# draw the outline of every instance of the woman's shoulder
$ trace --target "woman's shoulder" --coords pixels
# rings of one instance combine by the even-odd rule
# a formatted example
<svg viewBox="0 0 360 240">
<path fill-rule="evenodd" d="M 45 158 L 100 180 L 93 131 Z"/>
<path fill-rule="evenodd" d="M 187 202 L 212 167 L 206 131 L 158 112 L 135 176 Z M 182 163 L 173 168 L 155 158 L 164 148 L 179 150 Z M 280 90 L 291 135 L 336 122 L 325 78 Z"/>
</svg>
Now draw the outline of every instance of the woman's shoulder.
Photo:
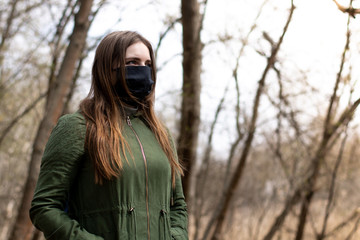
<svg viewBox="0 0 360 240">
<path fill-rule="evenodd" d="M 86 125 L 84 119 L 80 113 L 73 113 L 71 114 L 67 114 L 60 117 L 56 125 L 53 129 L 48 140 L 44 154 L 44 158 L 51 155 L 52 159 L 54 155 L 64 156 L 65 153 L 72 152 L 72 154 L 75 152 L 81 153 L 83 150 L 84 141 L 86 130 Z"/>
<path fill-rule="evenodd" d="M 59 118 L 59 122 L 64 122 L 68 124 L 81 124 L 85 125 L 85 120 L 84 116 L 79 111 L 76 112 L 63 115 Z"/>
<path fill-rule="evenodd" d="M 66 114 L 60 117 L 57 124 L 55 128 L 56 129 L 64 131 L 69 134 L 79 133 L 83 133 L 86 129 L 86 124 L 84 116 L 78 111 L 77 112 L 68 114 Z"/>
</svg>

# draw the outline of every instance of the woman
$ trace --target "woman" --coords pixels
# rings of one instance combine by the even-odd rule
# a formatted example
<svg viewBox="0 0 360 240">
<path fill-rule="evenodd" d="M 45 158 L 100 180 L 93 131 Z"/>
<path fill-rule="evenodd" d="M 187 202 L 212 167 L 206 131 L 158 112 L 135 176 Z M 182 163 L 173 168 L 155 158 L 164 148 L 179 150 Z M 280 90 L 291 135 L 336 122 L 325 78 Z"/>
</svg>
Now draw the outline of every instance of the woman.
<svg viewBox="0 0 360 240">
<path fill-rule="evenodd" d="M 151 44 L 136 32 L 122 31 L 109 34 L 100 43 L 96 51 L 92 71 L 92 85 L 89 95 L 81 102 L 79 111 L 60 118 L 49 139 L 43 157 L 39 177 L 31 207 L 30 214 L 33 224 L 44 233 L 46 239 L 97 240 L 111 240 L 134 239 L 145 240 L 172 239 L 183 240 L 188 239 L 187 228 L 187 213 L 180 178 L 182 169 L 178 162 L 173 142 L 166 129 L 154 114 L 154 90 L 156 82 L 155 60 Z"/>
</svg>

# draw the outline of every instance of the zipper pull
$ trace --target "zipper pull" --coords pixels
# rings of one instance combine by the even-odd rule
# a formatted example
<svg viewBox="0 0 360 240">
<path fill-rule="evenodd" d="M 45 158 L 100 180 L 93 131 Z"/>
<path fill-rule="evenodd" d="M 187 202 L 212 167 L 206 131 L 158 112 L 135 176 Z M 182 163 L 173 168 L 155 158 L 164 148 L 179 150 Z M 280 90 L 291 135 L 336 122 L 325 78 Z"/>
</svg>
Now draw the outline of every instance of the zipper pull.
<svg viewBox="0 0 360 240">
<path fill-rule="evenodd" d="M 129 116 L 127 116 L 127 122 L 128 126 L 132 126 Z"/>
</svg>

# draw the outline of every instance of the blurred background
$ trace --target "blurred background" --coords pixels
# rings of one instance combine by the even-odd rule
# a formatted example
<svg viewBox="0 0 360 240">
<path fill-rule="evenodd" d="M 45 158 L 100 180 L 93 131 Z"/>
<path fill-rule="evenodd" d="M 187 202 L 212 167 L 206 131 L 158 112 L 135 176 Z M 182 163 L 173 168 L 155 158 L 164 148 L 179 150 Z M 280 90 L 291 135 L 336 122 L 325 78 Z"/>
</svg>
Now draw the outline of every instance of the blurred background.
<svg viewBox="0 0 360 240">
<path fill-rule="evenodd" d="M 360 114 L 357 110 L 360 103 L 360 0 L 136 0 L 0 0 L 0 240 L 44 239 L 42 234 L 33 228 L 27 214 L 38 174 L 42 154 L 50 132 L 61 115 L 77 111 L 79 102 L 88 94 L 91 78 L 91 67 L 96 46 L 107 33 L 119 30 L 135 30 L 151 41 L 156 52 L 158 75 L 156 90 L 156 111 L 176 140 L 179 157 L 186 169 L 183 184 L 189 211 L 189 235 L 192 240 L 238 239 L 245 240 L 323 240 L 341 240 L 360 239 L 360 137 L 359 133 Z"/>
</svg>

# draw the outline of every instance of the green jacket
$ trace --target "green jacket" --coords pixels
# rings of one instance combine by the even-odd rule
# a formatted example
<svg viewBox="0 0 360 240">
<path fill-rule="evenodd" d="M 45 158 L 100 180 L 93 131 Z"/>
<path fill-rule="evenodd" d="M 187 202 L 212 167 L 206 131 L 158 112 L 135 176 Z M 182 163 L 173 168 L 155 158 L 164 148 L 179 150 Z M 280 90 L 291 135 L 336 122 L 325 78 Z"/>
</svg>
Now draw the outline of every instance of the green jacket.
<svg viewBox="0 0 360 240">
<path fill-rule="evenodd" d="M 84 149 L 84 141 L 86 129 L 84 117 L 79 113 L 62 116 L 53 130 L 46 146 L 41 165 L 40 172 L 30 211 L 30 216 L 34 225 L 44 233 L 46 239 L 57 240 L 120 240 L 127 239 L 150 240 L 169 239 L 188 240 L 187 225 L 187 211 L 180 179 L 177 177 L 175 189 L 171 185 L 171 171 L 169 162 L 151 130 L 145 125 L 141 117 L 134 116 L 128 117 L 128 123 L 123 129 L 134 158 L 127 152 L 128 162 L 124 161 L 123 170 L 118 178 L 110 181 L 104 181 L 102 185 L 94 184 L 94 169 L 87 153 Z M 144 158 L 141 147 L 143 148 Z"/>
</svg>

